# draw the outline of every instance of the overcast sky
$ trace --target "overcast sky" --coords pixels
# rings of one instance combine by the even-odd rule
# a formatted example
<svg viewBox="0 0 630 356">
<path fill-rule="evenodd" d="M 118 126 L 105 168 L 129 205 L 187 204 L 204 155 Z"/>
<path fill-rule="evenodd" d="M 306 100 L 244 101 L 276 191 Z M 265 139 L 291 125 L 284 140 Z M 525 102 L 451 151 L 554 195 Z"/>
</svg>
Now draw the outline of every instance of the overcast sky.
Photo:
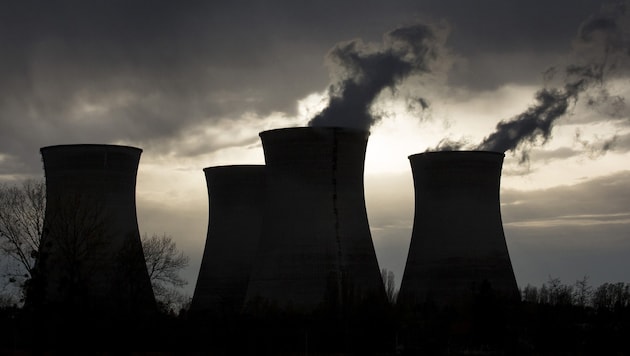
<svg viewBox="0 0 630 356">
<path fill-rule="evenodd" d="M 387 57 L 392 77 L 362 103 L 371 133 L 366 160 L 366 203 L 379 264 L 402 278 L 413 221 L 413 188 L 408 156 L 452 142 L 462 149 L 478 148 L 501 121 L 543 125 L 507 149 L 501 184 L 501 204 L 506 238 L 519 286 L 543 284 L 551 275 L 569 284 L 588 275 L 592 284 L 630 280 L 630 111 L 628 107 L 630 50 L 629 3 L 588 0 L 362 1 L 34 1 L 2 1 L 0 9 L 0 182 L 43 176 L 39 148 L 47 145 L 85 143 L 122 144 L 143 148 L 137 183 L 137 208 L 141 233 L 170 233 L 192 261 L 185 273 L 192 296 L 208 227 L 208 200 L 203 168 L 217 165 L 265 163 L 258 133 L 268 129 L 305 125 L 344 93 L 344 85 L 383 63 L 371 59 Z M 520 132 L 511 127 L 505 133 L 512 138 Z"/>
</svg>

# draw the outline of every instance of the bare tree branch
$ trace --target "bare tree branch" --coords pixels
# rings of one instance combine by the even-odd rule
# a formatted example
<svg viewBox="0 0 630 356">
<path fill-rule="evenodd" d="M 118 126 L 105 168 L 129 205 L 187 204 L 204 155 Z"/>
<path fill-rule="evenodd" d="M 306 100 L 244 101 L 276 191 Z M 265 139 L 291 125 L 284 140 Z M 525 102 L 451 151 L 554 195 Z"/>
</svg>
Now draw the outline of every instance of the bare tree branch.
<svg viewBox="0 0 630 356">
<path fill-rule="evenodd" d="M 170 309 L 179 304 L 183 304 L 185 298 L 178 290 L 187 284 L 187 281 L 179 276 L 179 272 L 188 265 L 190 258 L 177 249 L 176 245 L 171 236 L 165 234 L 161 235 L 153 234 L 150 238 L 145 233 L 142 237 L 142 242 L 146 265 L 154 292 L 156 299 L 165 306 L 166 309 Z"/>
<path fill-rule="evenodd" d="M 5 254 L 18 262 L 23 268 L 25 273 L 30 277 L 39 248 L 42 233 L 46 202 L 45 182 L 41 180 L 26 180 L 20 186 L 0 185 L 0 248 Z"/>
<path fill-rule="evenodd" d="M 393 272 L 383 268 L 381 271 L 381 275 L 384 285 L 386 292 L 387 298 L 390 303 L 394 304 L 396 301 L 398 293 L 398 290 L 396 290 L 395 280 L 395 276 Z"/>
</svg>

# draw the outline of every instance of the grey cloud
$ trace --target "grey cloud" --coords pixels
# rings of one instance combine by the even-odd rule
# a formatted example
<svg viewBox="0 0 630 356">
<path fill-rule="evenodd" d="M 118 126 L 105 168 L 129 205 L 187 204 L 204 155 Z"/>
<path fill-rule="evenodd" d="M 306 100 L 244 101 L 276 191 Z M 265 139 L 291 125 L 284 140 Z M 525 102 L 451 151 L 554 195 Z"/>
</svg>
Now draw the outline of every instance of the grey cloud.
<svg viewBox="0 0 630 356">
<path fill-rule="evenodd" d="M 614 145 L 612 148 L 615 152 L 619 152 L 623 153 L 628 152 L 630 151 L 630 134 L 626 134 L 624 135 L 620 135 L 616 136 L 616 140 L 614 141 Z"/>
<path fill-rule="evenodd" d="M 261 146 L 260 139 L 257 132 L 252 132 L 248 135 L 239 135 L 238 132 L 233 132 L 238 129 L 225 127 L 222 133 L 223 125 L 218 124 L 218 130 L 213 133 L 196 133 L 184 132 L 181 136 L 177 136 L 168 142 L 167 146 L 171 147 L 171 151 L 180 156 L 188 157 L 211 153 L 222 149 L 236 147 L 244 147 Z M 181 142 L 187 142 L 183 146 Z"/>
<path fill-rule="evenodd" d="M 630 209 L 627 204 L 630 199 L 630 171 L 623 171 L 612 175 L 598 178 L 571 186 L 562 186 L 536 191 L 502 190 L 501 196 L 503 221 L 507 224 L 537 221 L 543 222 L 546 220 L 563 219 L 570 216 L 588 216 L 597 215 L 601 217 L 607 216 L 623 216 L 630 213 Z"/>
<path fill-rule="evenodd" d="M 589 276 L 590 283 L 595 286 L 606 282 L 627 281 L 630 264 L 627 257 L 630 252 L 630 241 L 627 236 L 630 229 L 630 210 L 627 203 L 630 198 L 630 171 L 623 171 L 618 173 L 570 186 L 563 186 L 529 192 L 513 190 L 502 190 L 501 195 L 502 204 L 501 208 L 505 234 L 517 280 L 521 283 L 543 284 L 549 276 L 561 278 L 565 283 L 571 283 L 585 276 Z"/>
<path fill-rule="evenodd" d="M 31 175 L 40 174 L 42 169 L 35 164 L 40 162 L 39 152 L 35 149 L 30 155 L 26 155 L 27 159 L 18 159 L 18 157 L 13 155 L 5 155 L 0 157 L 0 181 L 8 181 L 19 180 Z M 37 171 L 35 167 L 39 168 Z"/>
<path fill-rule="evenodd" d="M 531 151 L 531 155 L 536 161 L 540 160 L 546 162 L 557 160 L 567 159 L 572 157 L 579 156 L 581 152 L 572 148 L 566 147 L 561 147 L 556 149 L 550 150 L 535 149 Z"/>
<path fill-rule="evenodd" d="M 630 252 L 630 241 L 627 237 L 628 224 L 581 226 L 572 226 L 568 225 L 538 228 L 526 227 L 518 227 L 507 225 L 504 228 L 511 259 L 517 280 L 521 286 L 530 283 L 538 286 L 547 281 L 549 277 L 560 278 L 564 283 L 571 284 L 585 276 L 589 277 L 589 284 L 596 286 L 608 282 L 628 281 L 627 271 L 630 267 L 627 257 Z"/>
</svg>

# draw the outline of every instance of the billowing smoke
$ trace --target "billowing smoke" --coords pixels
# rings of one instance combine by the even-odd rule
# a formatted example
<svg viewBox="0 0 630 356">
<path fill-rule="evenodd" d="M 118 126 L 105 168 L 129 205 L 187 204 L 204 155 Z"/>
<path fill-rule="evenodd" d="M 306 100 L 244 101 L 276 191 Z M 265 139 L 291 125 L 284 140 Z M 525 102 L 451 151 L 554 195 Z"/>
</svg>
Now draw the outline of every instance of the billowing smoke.
<svg viewBox="0 0 630 356">
<path fill-rule="evenodd" d="M 585 78 L 577 81 L 566 84 L 563 89 L 545 89 L 541 90 L 536 93 L 536 100 L 537 104 L 510 120 L 500 122 L 496 127 L 496 131 L 484 139 L 476 148 L 478 150 L 505 152 L 509 150 L 514 150 L 525 141 L 532 142 L 542 138 L 543 143 L 549 139 L 554 122 L 566 113 L 571 101 L 577 101 L 579 93 L 585 89 L 589 83 Z"/>
<path fill-rule="evenodd" d="M 398 28 L 386 34 L 382 45 L 377 46 L 364 44 L 360 39 L 336 45 L 330 52 L 328 56 L 331 61 L 340 67 L 341 73 L 340 78 L 328 88 L 329 101 L 328 106 L 310 120 L 309 126 L 337 126 L 357 128 L 368 130 L 379 118 L 371 112 L 372 103 L 385 88 L 395 89 L 398 84 L 411 75 L 431 72 L 431 64 L 437 59 L 442 39 L 433 27 L 423 24 L 417 24 L 410 26 Z M 423 108 L 428 107 L 428 103 L 423 99 L 418 99 Z"/>
<path fill-rule="evenodd" d="M 523 112 L 510 119 L 498 123 L 494 132 L 473 149 L 502 152 L 521 150 L 521 161 L 528 160 L 527 144 L 539 143 L 544 144 L 549 140 L 555 121 L 566 114 L 571 104 L 575 104 L 582 93 L 589 89 L 597 89 L 602 93 L 607 93 L 605 87 L 606 77 L 609 72 L 623 70 L 630 54 L 630 45 L 623 25 L 627 11 L 627 3 L 618 3 L 612 8 L 605 9 L 607 11 L 592 17 L 583 23 L 578 32 L 575 45 L 584 64 L 570 64 L 560 71 L 556 68 L 551 68 L 545 72 L 546 80 L 552 80 L 559 72 L 564 73 L 563 84 L 555 88 L 545 88 L 538 91 L 535 96 L 536 103 Z M 443 140 L 434 150 L 454 150 L 466 146 L 464 142 Z M 613 99 L 606 95 L 589 96 L 589 105 L 595 105 L 594 101 L 601 99 L 618 106 L 619 100 Z"/>
</svg>

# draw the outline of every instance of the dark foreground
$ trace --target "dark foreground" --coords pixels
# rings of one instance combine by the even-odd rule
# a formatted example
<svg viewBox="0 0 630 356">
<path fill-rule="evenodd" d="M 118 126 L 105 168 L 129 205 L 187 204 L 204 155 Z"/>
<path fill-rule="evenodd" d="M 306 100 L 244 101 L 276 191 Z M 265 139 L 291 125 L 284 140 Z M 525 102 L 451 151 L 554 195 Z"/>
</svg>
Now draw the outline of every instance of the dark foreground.
<svg viewBox="0 0 630 356">
<path fill-rule="evenodd" d="M 63 313 L 36 316 L 18 308 L 4 308 L 0 315 L 0 355 L 66 355 L 70 354 L 127 355 L 481 355 L 630 355 L 630 306 L 623 305 L 607 309 L 569 305 L 553 305 L 523 302 L 512 304 L 504 304 L 488 299 L 466 308 L 438 309 L 429 305 L 411 309 L 388 307 L 330 313 L 324 312 L 305 314 L 266 312 L 255 316 L 221 317 L 193 317 L 184 312 L 177 316 L 160 314 L 151 316 L 118 317 Z"/>
</svg>

